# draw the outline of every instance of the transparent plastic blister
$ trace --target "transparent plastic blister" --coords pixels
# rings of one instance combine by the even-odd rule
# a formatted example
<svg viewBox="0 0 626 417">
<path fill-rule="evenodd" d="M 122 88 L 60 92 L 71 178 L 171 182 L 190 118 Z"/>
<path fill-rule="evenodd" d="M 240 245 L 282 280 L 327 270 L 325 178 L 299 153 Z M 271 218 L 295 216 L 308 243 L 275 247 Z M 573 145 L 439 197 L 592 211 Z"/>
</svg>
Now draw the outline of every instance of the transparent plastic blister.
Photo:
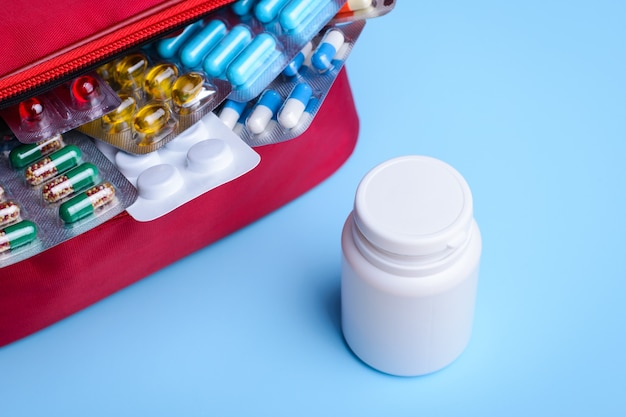
<svg viewBox="0 0 626 417">
<path fill-rule="evenodd" d="M 395 6 L 395 0 L 348 0 L 345 3 L 332 20 L 332 23 L 339 23 L 360 20 L 370 19 L 382 16 L 390 12 Z"/>
<path fill-rule="evenodd" d="M 22 244 L 15 249 L 11 248 L 0 253 L 0 267 L 20 261 L 96 227 L 124 210 L 135 201 L 137 194 L 136 189 L 97 148 L 89 137 L 74 130 L 34 144 L 23 144 L 16 141 L 11 147 L 3 152 L 0 164 L 0 182 L 3 188 L 5 201 L 11 201 L 19 206 L 22 222 L 27 221 L 25 230 L 17 233 Z M 22 241 L 32 237 L 32 242 Z"/>
<path fill-rule="evenodd" d="M 0 110 L 0 115 L 5 121 L 19 141 L 23 143 L 34 143 L 55 135 L 66 132 L 77 127 L 100 117 L 120 106 L 121 100 L 106 82 L 105 83 L 97 73 L 93 72 L 81 75 L 43 94 L 26 99 L 16 105 Z"/>
<path fill-rule="evenodd" d="M 101 151 L 114 163 L 119 171 L 139 190 L 137 199 L 126 211 L 137 221 L 151 221 L 164 215 L 193 199 L 252 170 L 260 161 L 260 156 L 220 121 L 214 113 L 209 113 L 201 120 L 157 151 L 148 154 L 140 155 L 119 151 L 102 142 L 95 142 Z"/>
<path fill-rule="evenodd" d="M 231 91 L 230 84 L 222 80 L 207 78 L 202 72 L 184 71 L 174 63 L 152 59 L 143 49 L 101 66 L 98 70 L 102 77 L 117 93 L 121 100 L 121 104 L 111 112 L 78 128 L 82 132 L 108 143 L 119 149 L 136 154 L 144 154 L 152 152 L 163 146 L 217 107 Z"/>
<path fill-rule="evenodd" d="M 303 47 L 301 51 L 294 57 L 282 72 L 257 99 L 244 104 L 228 98 L 218 110 L 220 119 L 252 147 L 282 142 L 299 136 L 308 128 L 362 31 L 366 21 L 356 21 L 350 23 L 328 26 Z"/>
<path fill-rule="evenodd" d="M 201 71 L 208 76 L 222 79 L 230 83 L 233 88 L 229 98 L 242 102 L 248 101 L 259 95 L 268 84 L 276 77 L 299 50 L 332 19 L 343 4 L 341 0 L 241 0 L 228 7 L 220 9 L 203 20 L 190 25 L 177 35 L 157 41 L 153 48 L 162 59 L 173 60 L 188 70 Z"/>
</svg>

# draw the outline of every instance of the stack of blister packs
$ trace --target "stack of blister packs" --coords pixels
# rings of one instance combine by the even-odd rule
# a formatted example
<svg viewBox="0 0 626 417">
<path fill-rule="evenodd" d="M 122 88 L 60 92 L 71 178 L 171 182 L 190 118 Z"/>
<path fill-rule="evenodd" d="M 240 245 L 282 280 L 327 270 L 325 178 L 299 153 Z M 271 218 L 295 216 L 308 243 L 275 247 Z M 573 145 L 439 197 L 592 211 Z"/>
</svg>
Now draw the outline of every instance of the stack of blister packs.
<svg viewBox="0 0 626 417">
<path fill-rule="evenodd" d="M 4 154 L 9 163 L 0 165 L 0 267 L 17 262 L 93 228 L 125 210 L 138 221 L 149 221 L 160 217 L 200 195 L 254 169 L 260 159 L 255 147 L 283 142 L 300 136 L 310 125 L 363 29 L 367 19 L 386 14 L 394 7 L 394 1 L 288 0 L 240 0 L 216 10 L 174 33 L 151 42 L 51 90 L 0 110 L 0 114 L 17 140 L 10 141 L 5 133 Z"/>
</svg>

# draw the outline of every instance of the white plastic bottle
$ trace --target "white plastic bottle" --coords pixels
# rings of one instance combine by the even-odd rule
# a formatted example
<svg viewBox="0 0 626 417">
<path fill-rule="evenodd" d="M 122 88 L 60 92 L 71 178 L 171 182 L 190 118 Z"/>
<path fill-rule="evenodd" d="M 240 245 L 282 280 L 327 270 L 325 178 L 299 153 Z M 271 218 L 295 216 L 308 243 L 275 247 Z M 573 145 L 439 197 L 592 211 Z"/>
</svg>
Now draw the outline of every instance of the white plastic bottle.
<svg viewBox="0 0 626 417">
<path fill-rule="evenodd" d="M 389 160 L 371 170 L 363 179 L 357 189 L 353 211 L 346 221 L 342 235 L 342 328 L 345 339 L 352 350 L 359 358 L 372 367 L 386 373 L 403 376 L 423 375 L 439 370 L 454 361 L 467 346 L 471 334 L 481 249 L 481 236 L 473 215 L 472 195 L 466 181 L 454 168 L 439 160 L 424 156 L 406 156 Z"/>
</svg>

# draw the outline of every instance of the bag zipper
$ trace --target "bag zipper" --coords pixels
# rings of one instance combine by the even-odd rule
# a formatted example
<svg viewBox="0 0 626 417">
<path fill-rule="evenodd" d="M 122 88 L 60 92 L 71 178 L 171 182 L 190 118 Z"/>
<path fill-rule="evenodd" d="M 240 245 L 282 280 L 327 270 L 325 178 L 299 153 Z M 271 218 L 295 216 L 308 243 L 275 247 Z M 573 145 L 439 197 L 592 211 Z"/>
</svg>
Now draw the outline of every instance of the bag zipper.
<svg viewBox="0 0 626 417">
<path fill-rule="evenodd" d="M 91 40 L 71 49 L 8 76 L 0 80 L 0 108 L 8 107 L 16 104 L 28 97 L 42 93 L 74 77 L 80 73 L 96 68 L 106 61 L 121 55 L 127 50 L 144 44 L 174 30 L 179 29 L 222 6 L 231 3 L 235 0 L 185 0 L 168 7 L 160 9 L 142 19 L 131 23 L 99 38 Z"/>
</svg>

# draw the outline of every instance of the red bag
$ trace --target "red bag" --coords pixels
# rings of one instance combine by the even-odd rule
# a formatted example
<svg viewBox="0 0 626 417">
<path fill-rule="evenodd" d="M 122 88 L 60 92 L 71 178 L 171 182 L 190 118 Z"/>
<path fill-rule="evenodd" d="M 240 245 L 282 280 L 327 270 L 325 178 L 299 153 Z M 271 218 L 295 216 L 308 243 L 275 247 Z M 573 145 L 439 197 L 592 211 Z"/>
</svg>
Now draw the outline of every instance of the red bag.
<svg viewBox="0 0 626 417">
<path fill-rule="evenodd" d="M 254 148 L 261 156 L 261 163 L 250 172 L 198 197 L 159 219 L 148 222 L 138 222 L 125 212 L 87 232 L 25 260 L 0 269 L 0 347 L 39 330 L 80 310 L 130 284 L 262 217 L 305 192 L 332 174 L 352 154 L 358 135 L 358 119 L 346 72 L 342 70 L 312 124 L 304 134 L 290 141 Z M 56 75 L 50 74 L 68 62 L 60 78 L 93 67 L 104 58 L 98 50 L 116 42 L 123 44 L 124 48 L 138 44 L 228 2 L 220 1 L 164 1 L 148 0 L 126 3 L 127 8 L 121 16 L 111 13 L 117 1 L 102 0 L 88 5 L 69 2 L 75 16 L 95 21 L 77 32 L 58 30 L 57 24 L 67 14 L 62 1 L 42 15 L 22 17 L 28 9 L 22 2 L 9 2 L 6 20 L 9 24 L 0 29 L 2 40 L 9 42 L 9 51 L 21 51 L 0 64 L 0 106 L 18 101 L 41 88 L 46 88 Z M 59 36 L 40 48 L 19 48 L 24 41 L 13 32 L 26 21 L 48 22 L 37 35 L 41 39 L 57 31 Z M 157 19 L 169 18 L 170 27 L 157 29 Z M 129 37 L 130 28 L 139 29 L 140 34 Z M 60 45 L 73 44 L 71 48 L 58 52 Z"/>
</svg>

